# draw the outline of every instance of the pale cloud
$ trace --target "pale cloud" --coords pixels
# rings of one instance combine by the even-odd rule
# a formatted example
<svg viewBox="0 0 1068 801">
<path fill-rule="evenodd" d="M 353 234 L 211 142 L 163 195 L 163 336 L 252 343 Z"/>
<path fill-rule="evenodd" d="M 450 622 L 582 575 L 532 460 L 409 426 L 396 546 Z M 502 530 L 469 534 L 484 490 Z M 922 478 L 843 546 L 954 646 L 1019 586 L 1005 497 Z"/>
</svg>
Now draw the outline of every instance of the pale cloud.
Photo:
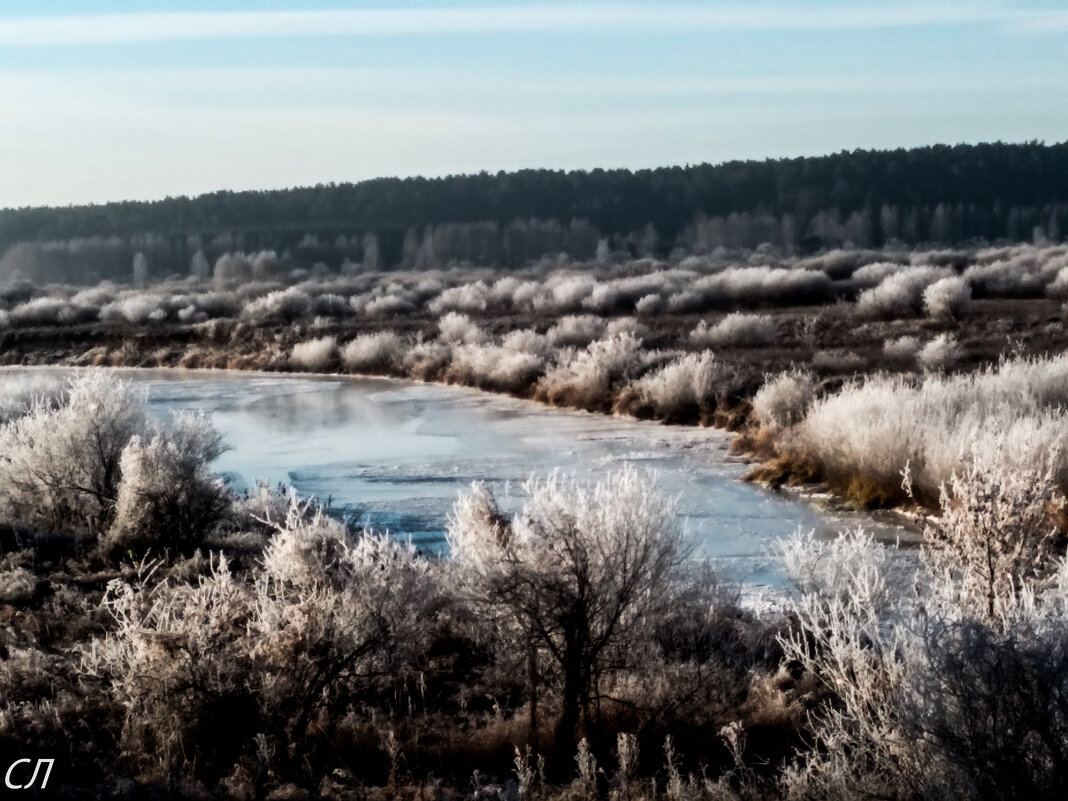
<svg viewBox="0 0 1068 801">
<path fill-rule="evenodd" d="M 831 7 L 749 4 L 700 6 L 673 4 L 625 5 L 611 4 L 531 5 L 243 12 L 167 12 L 0 18 L 0 48 L 212 39 L 514 32 L 588 32 L 622 30 L 690 31 L 695 30 L 830 30 L 1005 23 L 1022 30 L 1038 28 L 1049 15 L 1001 5 L 962 2 L 949 4 L 915 3 L 853 4 Z"/>
</svg>

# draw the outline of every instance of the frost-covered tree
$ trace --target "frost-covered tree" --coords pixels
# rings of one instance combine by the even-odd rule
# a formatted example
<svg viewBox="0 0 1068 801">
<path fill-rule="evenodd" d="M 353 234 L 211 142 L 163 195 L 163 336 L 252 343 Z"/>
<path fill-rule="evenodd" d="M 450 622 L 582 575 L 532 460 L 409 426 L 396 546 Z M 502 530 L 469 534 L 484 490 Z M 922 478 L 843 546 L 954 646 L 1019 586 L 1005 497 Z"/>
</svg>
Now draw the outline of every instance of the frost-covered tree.
<svg viewBox="0 0 1068 801">
<path fill-rule="evenodd" d="M 588 723 L 591 705 L 606 674 L 630 664 L 648 641 L 655 626 L 671 609 L 673 581 L 685 555 L 685 542 L 674 518 L 674 502 L 657 491 L 652 479 L 628 467 L 590 485 L 556 473 L 545 479 L 530 479 L 525 488 L 527 500 L 521 512 L 509 521 L 500 514 L 489 491 L 479 485 L 456 503 L 447 536 L 466 587 L 484 608 L 497 615 L 526 647 L 532 647 L 549 659 L 560 675 L 561 712 L 554 741 L 561 754 L 571 753 L 581 724 Z"/>
</svg>

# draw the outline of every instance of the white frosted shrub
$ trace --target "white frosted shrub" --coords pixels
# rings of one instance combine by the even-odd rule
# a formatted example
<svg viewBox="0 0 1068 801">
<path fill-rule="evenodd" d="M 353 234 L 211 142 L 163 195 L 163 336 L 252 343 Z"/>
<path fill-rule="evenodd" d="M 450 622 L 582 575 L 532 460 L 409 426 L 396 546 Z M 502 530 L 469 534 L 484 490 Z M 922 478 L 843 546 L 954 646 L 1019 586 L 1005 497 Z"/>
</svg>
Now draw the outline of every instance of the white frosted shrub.
<svg viewBox="0 0 1068 801">
<path fill-rule="evenodd" d="M 440 340 L 445 343 L 457 345 L 462 344 L 477 344 L 485 341 L 485 335 L 474 321 L 466 315 L 456 312 L 448 312 L 438 322 Z"/>
<path fill-rule="evenodd" d="M 767 315 L 757 315 L 741 313 L 731 313 L 710 327 L 702 320 L 689 336 L 690 342 L 699 347 L 760 347 L 773 344 L 777 335 L 777 329 L 771 317 Z"/>
<path fill-rule="evenodd" d="M 548 289 L 536 281 L 522 281 L 514 285 L 510 285 L 511 291 L 511 305 L 513 309 L 521 311 L 535 311 L 551 307 L 552 301 Z"/>
<path fill-rule="evenodd" d="M 276 320 L 286 322 L 291 322 L 309 314 L 311 310 L 311 299 L 307 293 L 296 288 L 292 287 L 287 289 L 272 291 L 261 297 L 254 300 L 247 304 L 242 312 L 242 316 L 254 320 L 267 321 Z"/>
<path fill-rule="evenodd" d="M 53 326 L 74 321 L 76 310 L 69 301 L 61 298 L 41 297 L 26 301 L 16 306 L 7 313 L 8 324 L 14 327 Z"/>
<path fill-rule="evenodd" d="M 323 372 L 330 368 L 337 360 L 338 348 L 335 338 L 331 336 L 325 336 L 294 345 L 290 355 L 290 363 L 302 370 L 317 372 Z"/>
<path fill-rule="evenodd" d="M 546 335 L 550 343 L 556 347 L 563 347 L 570 346 L 585 347 L 591 342 L 601 337 L 605 331 L 605 322 L 601 317 L 586 314 L 566 316 L 548 330 Z"/>
<path fill-rule="evenodd" d="M 799 592 L 786 602 L 793 626 L 779 641 L 787 658 L 824 686 L 830 700 L 811 711 L 817 746 L 800 756 L 784 773 L 783 790 L 792 798 L 884 796 L 887 788 L 919 797 L 988 798 L 1057 797 L 1062 784 L 1055 766 L 1068 738 L 1060 699 L 1066 690 L 1065 665 L 1068 566 L 1055 556 L 1053 516 L 1061 506 L 1050 471 L 1039 462 L 1024 470 L 999 447 L 968 458 L 942 490 L 942 519 L 928 529 L 918 569 L 859 531 L 828 540 L 797 534 L 778 551 Z"/>
<path fill-rule="evenodd" d="M 864 289 L 876 287 L 888 277 L 902 272 L 908 269 L 910 265 L 893 262 L 877 262 L 860 266 L 851 276 L 852 282 L 859 287 Z"/>
<path fill-rule="evenodd" d="M 919 365 L 925 370 L 942 371 L 950 369 L 958 363 L 963 353 L 955 337 L 950 334 L 944 333 L 939 335 L 923 346 L 918 352 L 916 357 Z"/>
<path fill-rule="evenodd" d="M 204 416 L 180 415 L 175 418 L 169 427 L 149 437 L 134 436 L 122 451 L 119 467 L 122 477 L 118 489 L 114 519 L 102 542 L 105 547 L 121 552 L 149 547 L 185 551 L 197 546 L 229 507 L 229 493 L 219 480 L 210 473 L 210 465 L 224 450 L 221 436 Z"/>
<path fill-rule="evenodd" d="M 318 512 L 308 515 L 308 509 L 294 500 L 287 517 L 267 546 L 256 582 L 248 631 L 256 696 L 267 719 L 277 721 L 288 741 L 277 745 L 288 750 L 296 738 L 303 738 L 313 712 L 321 702 L 347 689 L 358 689 L 367 676 L 395 674 L 413 662 L 412 656 L 422 649 L 432 625 L 439 594 L 430 576 L 430 565 L 418 557 L 410 545 L 394 542 L 384 535 L 367 533 L 353 537 L 338 523 Z"/>
<path fill-rule="evenodd" d="M 374 333 L 361 335 L 344 346 L 341 351 L 341 361 L 345 368 L 352 372 L 365 373 L 391 372 L 396 370 L 401 364 L 407 349 L 404 340 L 393 331 L 383 331 Z"/>
<path fill-rule="evenodd" d="M 152 768 L 161 764 L 168 770 L 190 767 L 190 754 L 197 754 L 206 733 L 200 728 L 202 721 L 218 720 L 229 700 L 244 692 L 249 670 L 247 630 L 251 598 L 246 584 L 233 578 L 225 557 L 220 556 L 212 562 L 210 574 L 192 583 L 155 583 L 148 568 L 134 585 L 117 578 L 110 582 L 101 604 L 115 622 L 109 633 L 92 641 L 84 651 L 81 668 L 88 677 L 106 680 L 106 692 L 123 709 L 122 745 L 131 755 L 142 755 Z"/>
<path fill-rule="evenodd" d="M 666 307 L 666 303 L 660 294 L 649 294 L 640 298 L 635 305 L 635 312 L 641 316 L 655 316 L 663 312 Z"/>
<path fill-rule="evenodd" d="M 640 340 L 647 338 L 649 334 L 648 328 L 633 317 L 619 317 L 608 322 L 604 330 L 603 337 L 610 338 L 622 334 L 629 334 Z"/>
<path fill-rule="evenodd" d="M 539 334 L 532 329 L 516 329 L 505 335 L 501 342 L 502 347 L 512 351 L 529 353 L 545 357 L 552 348 L 546 336 Z"/>
<path fill-rule="evenodd" d="M 491 288 L 481 281 L 450 288 L 443 291 L 439 296 L 428 303 L 427 307 L 429 311 L 437 315 L 441 315 L 447 312 L 470 312 L 485 311 L 489 306 L 493 297 Z"/>
<path fill-rule="evenodd" d="M 1041 297 L 1049 286 L 1055 281 L 1062 263 L 1048 262 L 1032 249 L 1027 249 L 1012 255 L 1006 259 L 972 265 L 966 269 L 963 275 L 980 295 L 988 297 Z"/>
<path fill-rule="evenodd" d="M 0 426 L 0 511 L 11 524 L 37 530 L 71 530 L 99 534 L 109 526 L 121 479 L 120 460 L 123 451 L 132 438 L 150 430 L 143 400 L 130 386 L 107 373 L 90 371 L 71 382 L 66 403 L 58 407 L 48 403 L 37 403 L 30 412 Z"/>
<path fill-rule="evenodd" d="M 610 281 L 596 284 L 588 297 L 582 301 L 582 307 L 599 314 L 609 314 L 620 309 L 624 304 L 624 297 L 619 287 L 615 282 Z"/>
<path fill-rule="evenodd" d="M 655 417 L 663 419 L 678 419 L 695 413 L 699 414 L 711 412 L 716 408 L 717 394 L 722 388 L 720 379 L 726 367 L 716 361 L 713 353 L 706 351 L 702 353 L 691 353 L 647 373 L 628 386 L 628 391 L 636 393 L 638 403 L 652 411 Z"/>
<path fill-rule="evenodd" d="M 965 279 L 955 276 L 937 281 L 926 288 L 923 293 L 923 302 L 926 313 L 933 318 L 943 320 L 953 320 L 958 318 L 967 305 L 971 298 L 971 288 Z"/>
<path fill-rule="evenodd" d="M 587 408 L 608 403 L 611 399 L 613 390 L 642 371 L 646 364 L 647 354 L 643 354 L 640 341 L 631 334 L 623 334 L 610 338 L 593 342 L 583 351 L 564 351 L 559 354 L 559 362 L 546 373 L 540 383 L 551 401 L 563 401 Z"/>
<path fill-rule="evenodd" d="M 379 297 L 368 299 L 364 302 L 358 304 L 356 296 L 350 300 L 354 310 L 371 318 L 381 318 L 398 316 L 409 313 L 415 310 L 416 306 L 411 300 L 397 295 L 385 295 Z"/>
<path fill-rule="evenodd" d="M 885 340 L 883 346 L 883 353 L 887 358 L 897 362 L 906 362 L 910 363 L 914 361 L 922 345 L 918 338 L 910 335 L 905 335 L 897 338 Z"/>
<path fill-rule="evenodd" d="M 828 299 L 832 282 L 824 272 L 809 270 L 758 266 L 754 267 L 729 267 L 715 274 L 699 278 L 688 288 L 672 294 L 668 301 L 669 310 L 679 312 L 698 312 L 727 305 L 742 304 L 815 302 Z"/>
<path fill-rule="evenodd" d="M 109 303 L 115 300 L 116 288 L 108 283 L 105 283 L 100 285 L 79 291 L 71 299 L 71 305 L 93 308 L 98 310 Z"/>
<path fill-rule="evenodd" d="M 928 286 L 944 279 L 953 277 L 952 271 L 947 268 L 923 267 L 910 267 L 889 275 L 875 287 L 862 292 L 858 298 L 856 309 L 858 314 L 864 317 L 879 319 L 896 319 L 919 315 L 922 310 L 924 292 Z"/>
<path fill-rule="evenodd" d="M 135 324 L 143 324 L 151 322 L 160 322 L 166 318 L 166 312 L 161 306 L 161 300 L 159 296 L 151 294 L 136 294 L 126 296 L 106 305 L 100 311 L 100 321 L 115 323 L 123 322 Z"/>
<path fill-rule="evenodd" d="M 1056 275 L 1046 288 L 1046 294 L 1050 297 L 1057 299 L 1068 299 L 1068 266 L 1060 268 Z"/>
<path fill-rule="evenodd" d="M 937 586 L 944 603 L 949 602 L 951 615 L 957 610 L 983 617 L 989 622 L 1007 621 L 1015 613 L 1026 592 L 1054 578 L 1057 531 L 1052 514 L 1063 506 L 1063 498 L 1058 498 L 1054 459 L 1023 465 L 1012 461 L 1004 449 L 997 448 L 972 454 L 941 488 L 941 517 L 927 532 L 926 558 L 933 574 L 948 577 Z"/>
<path fill-rule="evenodd" d="M 412 377 L 422 380 L 437 380 L 448 366 L 451 358 L 452 348 L 445 343 L 435 342 L 418 342 L 411 346 L 404 355 L 402 364 L 405 372 Z"/>
<path fill-rule="evenodd" d="M 901 604 L 908 585 L 893 571 L 889 553 L 860 529 L 829 540 L 820 540 L 811 535 L 796 534 L 778 549 L 785 568 L 800 592 L 787 602 L 787 611 L 794 623 L 779 640 L 786 658 L 817 679 L 836 701 L 816 709 L 811 717 L 818 743 L 784 772 L 783 785 L 789 798 L 847 798 L 882 795 L 887 788 L 918 787 L 933 768 L 923 738 L 909 737 L 898 701 L 907 688 L 909 658 L 915 651 L 907 631 L 898 625 L 905 614 Z"/>
<path fill-rule="evenodd" d="M 874 376 L 815 401 L 800 426 L 806 451 L 820 463 L 828 476 L 844 482 L 859 476 L 890 492 L 900 492 L 903 469 L 909 464 L 914 490 L 929 503 L 938 499 L 940 486 L 947 481 L 968 454 L 1002 448 L 1010 462 L 1023 468 L 1043 463 L 1048 453 L 1056 454 L 1055 472 L 1059 486 L 1068 486 L 1068 431 L 1061 408 L 1068 400 L 1068 357 L 1062 356 L 1048 359 L 1022 359 L 1003 362 L 995 368 L 971 374 L 944 376 L 931 372 L 920 383 L 898 377 Z"/>
<path fill-rule="evenodd" d="M 753 411 L 761 426 L 773 431 L 790 427 L 800 422 L 816 396 L 816 378 L 805 370 L 793 369 L 768 378 L 755 395 L 752 402 Z"/>
<path fill-rule="evenodd" d="M 510 392 L 518 392 L 526 389 L 534 383 L 544 370 L 544 359 L 536 354 L 512 350 L 502 346 L 487 344 L 473 344 L 453 347 L 448 374 L 449 379 L 468 386 Z"/>
<path fill-rule="evenodd" d="M 551 275 L 545 284 L 549 291 L 552 306 L 551 310 L 559 313 L 578 310 L 582 305 L 584 301 L 593 291 L 596 286 L 596 281 L 591 277 L 584 275 Z"/>
</svg>

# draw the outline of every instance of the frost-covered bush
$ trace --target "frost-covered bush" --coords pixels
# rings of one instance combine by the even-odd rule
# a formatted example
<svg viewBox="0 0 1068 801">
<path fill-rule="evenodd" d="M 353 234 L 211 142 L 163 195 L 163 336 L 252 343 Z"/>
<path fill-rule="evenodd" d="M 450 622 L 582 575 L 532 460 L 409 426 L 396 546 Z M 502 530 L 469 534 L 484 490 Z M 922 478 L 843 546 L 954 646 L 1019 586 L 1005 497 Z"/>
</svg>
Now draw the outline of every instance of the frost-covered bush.
<svg viewBox="0 0 1068 801">
<path fill-rule="evenodd" d="M 1027 591 L 1053 579 L 1056 570 L 1057 530 L 1053 515 L 1064 505 L 1064 497 L 1058 497 L 1054 458 L 1023 465 L 1011 461 L 1002 448 L 973 452 L 941 488 L 941 518 L 927 530 L 927 561 L 934 575 L 949 577 L 936 587 L 940 601 L 984 618 L 988 622 L 1009 621 Z"/>
<path fill-rule="evenodd" d="M 1043 463 L 1048 453 L 1056 454 L 1055 476 L 1059 487 L 1068 487 L 1068 433 L 1061 408 L 1068 400 L 1068 358 L 1061 356 L 1048 359 L 1025 359 L 1006 361 L 994 368 L 967 375 L 928 374 L 921 382 L 901 377 L 873 376 L 815 401 L 800 426 L 806 452 L 819 463 L 824 474 L 840 488 L 890 499 L 901 499 L 902 472 L 908 463 L 915 493 L 926 503 L 936 503 L 940 488 L 960 466 L 960 459 L 972 453 L 1003 447 L 1006 460 L 1023 468 Z"/>
<path fill-rule="evenodd" d="M 142 396 L 107 372 L 91 371 L 71 382 L 66 399 L 37 401 L 30 410 L 0 426 L 0 511 L 10 524 L 36 531 L 59 531 L 124 538 L 144 535 L 154 545 L 169 546 L 177 539 L 198 537 L 204 532 L 192 530 L 214 519 L 224 503 L 222 491 L 208 475 L 208 463 L 219 454 L 219 437 L 205 421 L 179 418 L 171 429 L 148 418 Z"/>
<path fill-rule="evenodd" d="M 166 312 L 161 305 L 161 299 L 157 294 L 138 294 L 125 295 L 118 300 L 108 304 L 100 310 L 100 320 L 104 322 L 142 324 L 153 322 L 162 322 L 166 317 Z"/>
<path fill-rule="evenodd" d="M 477 312 L 486 310 L 494 298 L 493 292 L 483 281 L 449 288 L 441 292 L 439 296 L 431 301 L 427 305 L 428 310 L 434 314 L 441 315 L 447 312 Z"/>
<path fill-rule="evenodd" d="M 923 302 L 926 313 L 933 318 L 943 320 L 952 320 L 958 318 L 971 299 L 971 288 L 965 279 L 955 276 L 937 281 L 926 288 L 923 293 Z"/>
<path fill-rule="evenodd" d="M 925 370 L 938 371 L 948 370 L 955 366 L 962 356 L 963 352 L 955 337 L 950 334 L 944 333 L 938 335 L 919 350 L 916 357 L 919 365 Z"/>
<path fill-rule="evenodd" d="M 54 297 L 38 297 L 15 306 L 6 314 L 9 325 L 13 327 L 54 326 L 86 321 L 86 319 L 92 319 L 92 311 L 76 305 L 62 298 Z"/>
<path fill-rule="evenodd" d="M 611 338 L 594 342 L 581 351 L 564 350 L 558 356 L 558 363 L 547 371 L 539 386 L 539 395 L 550 402 L 589 409 L 610 407 L 615 390 L 644 370 L 651 355 L 643 353 L 640 341 L 631 334 L 622 334 Z"/>
<path fill-rule="evenodd" d="M 418 342 L 411 346 L 404 355 L 402 364 L 405 373 L 414 378 L 426 381 L 438 380 L 442 377 L 451 359 L 452 348 L 447 344 L 436 342 Z"/>
<path fill-rule="evenodd" d="M 657 294 L 649 294 L 640 298 L 635 304 L 635 312 L 641 316 L 655 316 L 665 311 L 666 303 L 661 295 Z"/>
<path fill-rule="evenodd" d="M 409 313 L 415 310 L 415 304 L 407 298 L 395 295 L 385 295 L 378 297 L 374 297 L 362 300 L 354 296 L 350 301 L 356 313 L 362 313 L 368 317 L 377 318 L 393 317 Z"/>
<path fill-rule="evenodd" d="M 289 289 L 272 291 L 267 294 L 248 303 L 242 312 L 242 316 L 256 321 L 274 321 L 291 322 L 309 314 L 311 310 L 311 299 L 307 293 L 291 286 Z"/>
<path fill-rule="evenodd" d="M 922 311 L 925 289 L 937 282 L 953 277 L 952 271 L 947 268 L 923 267 L 911 267 L 891 273 L 873 288 L 864 290 L 858 298 L 856 309 L 860 316 L 878 319 L 896 319 L 919 315 Z"/>
<path fill-rule="evenodd" d="M 897 338 L 885 340 L 883 344 L 883 354 L 890 360 L 902 363 L 913 363 L 922 345 L 918 338 L 910 335 L 905 335 Z"/>
<path fill-rule="evenodd" d="M 816 378 L 805 370 L 793 369 L 768 378 L 755 395 L 752 402 L 753 412 L 761 426 L 773 431 L 790 427 L 800 422 L 816 396 Z"/>
<path fill-rule="evenodd" d="M 168 549 L 178 552 L 187 551 L 199 544 L 230 506 L 230 495 L 220 480 L 211 474 L 210 465 L 224 450 L 222 437 L 204 416 L 180 415 L 168 427 L 148 437 L 134 436 L 122 451 L 119 467 L 122 478 L 118 488 L 114 518 L 102 542 L 105 547 L 118 552 Z"/>
<path fill-rule="evenodd" d="M 699 278 L 688 288 L 672 294 L 668 301 L 669 310 L 679 312 L 697 312 L 739 304 L 750 306 L 765 303 L 807 303 L 825 301 L 830 295 L 831 281 L 825 273 L 811 270 L 758 266 L 754 267 L 729 267 L 715 274 Z"/>
<path fill-rule="evenodd" d="M 317 512 L 309 514 L 307 508 L 295 501 L 266 549 L 256 581 L 248 632 L 253 669 L 253 689 L 268 733 L 277 733 L 284 741 L 272 744 L 289 754 L 303 738 L 314 713 L 324 699 L 339 700 L 379 676 L 393 676 L 410 667 L 425 650 L 441 594 L 429 576 L 430 564 L 417 556 L 412 545 L 395 542 L 383 534 L 350 535 L 341 524 Z"/>
<path fill-rule="evenodd" d="M 346 370 L 359 373 L 370 373 L 393 372 L 400 366 L 407 350 L 404 340 L 393 331 L 382 331 L 371 334 L 361 335 L 344 346 L 341 351 L 341 361 Z"/>
<path fill-rule="evenodd" d="M 137 580 L 130 584 L 118 578 L 110 582 L 101 605 L 114 620 L 110 633 L 91 641 L 82 658 L 83 680 L 103 681 L 103 690 L 123 711 L 121 743 L 126 758 L 139 767 L 157 769 L 161 764 L 168 776 L 188 772 L 198 758 L 219 769 L 233 764 L 241 752 L 243 738 L 255 735 L 253 711 L 246 700 L 250 661 L 247 634 L 251 596 L 247 586 L 232 575 L 224 556 L 212 561 L 210 573 L 192 583 L 156 581 L 151 563 L 145 563 Z"/>
<path fill-rule="evenodd" d="M 1026 248 L 1012 254 L 1007 258 L 973 265 L 967 268 L 963 274 L 980 297 L 1040 297 L 1045 293 L 1047 286 L 1054 282 L 1060 269 L 1064 266 L 1062 261 L 1048 260 L 1040 253 L 1031 248 Z"/>
<path fill-rule="evenodd" d="M 706 348 L 713 347 L 760 347 L 773 344 L 777 335 L 776 325 L 769 315 L 757 315 L 741 313 L 731 313 L 710 327 L 702 320 L 690 334 L 689 340 L 698 347 Z"/>
<path fill-rule="evenodd" d="M 449 368 L 446 373 L 446 379 L 460 384 L 499 391 L 518 393 L 526 390 L 533 385 L 544 370 L 544 359 L 538 355 L 501 346 L 488 344 L 472 344 L 453 347 Z"/>
<path fill-rule="evenodd" d="M 598 316 L 586 314 L 566 316 L 549 329 L 546 334 L 549 341 L 554 347 L 563 347 L 570 346 L 585 347 L 604 334 L 606 325 L 604 320 Z"/>
<path fill-rule="evenodd" d="M 42 531 L 71 530 L 99 535 L 110 526 L 121 479 L 120 460 L 123 451 L 132 438 L 147 433 L 149 425 L 143 401 L 130 386 L 103 372 L 90 372 L 71 382 L 66 403 L 58 407 L 38 402 L 30 412 L 0 426 L 0 508 L 5 519 L 14 525 Z"/>
<path fill-rule="evenodd" d="M 1068 266 L 1059 269 L 1055 277 L 1046 288 L 1046 294 L 1050 297 L 1057 299 L 1068 299 Z"/>
<path fill-rule="evenodd" d="M 529 353 L 541 356 L 547 356 L 551 348 L 546 336 L 539 334 L 532 329 L 517 329 L 506 334 L 501 341 L 501 346 L 511 351 Z"/>
<path fill-rule="evenodd" d="M 596 286 L 596 282 L 591 276 L 562 273 L 552 275 L 546 280 L 545 284 L 550 293 L 551 303 L 550 307 L 544 310 L 559 313 L 577 311 Z"/>
<path fill-rule="evenodd" d="M 476 323 L 466 315 L 456 312 L 449 312 L 440 319 L 438 324 L 440 341 L 456 345 L 465 344 L 479 344 L 485 340 L 485 335 Z"/>
<path fill-rule="evenodd" d="M 674 519 L 674 502 L 659 492 L 651 479 L 629 468 L 609 474 L 597 484 L 585 484 L 555 472 L 546 479 L 531 479 L 524 488 L 527 499 L 521 512 L 511 519 L 502 516 L 486 487 L 477 485 L 457 502 L 448 525 L 448 540 L 464 590 L 520 649 L 533 649 L 532 657 L 553 662 L 563 702 L 554 740 L 568 752 L 574 745 L 578 724 L 610 675 L 644 659 L 653 648 L 655 627 L 672 612 L 677 575 L 687 549 Z"/>
<path fill-rule="evenodd" d="M 876 262 L 860 266 L 850 277 L 853 284 L 862 289 L 874 288 L 883 282 L 887 277 L 905 271 L 910 265 L 894 262 Z"/>
<path fill-rule="evenodd" d="M 633 317 L 619 317 L 608 322 L 604 329 L 603 336 L 609 338 L 622 334 L 629 334 L 643 341 L 649 334 L 648 328 Z"/>
<path fill-rule="evenodd" d="M 787 659 L 823 687 L 826 699 L 811 712 L 817 746 L 799 757 L 783 776 L 783 791 L 793 798 L 884 796 L 889 788 L 895 797 L 1012 798 L 1054 798 L 1060 793 L 1059 768 L 1068 749 L 1065 703 L 1068 633 L 1064 618 L 1068 572 L 1064 560 L 1053 559 L 1051 515 L 1059 509 L 1049 472 L 1018 470 L 996 450 L 969 461 L 942 492 L 942 520 L 928 532 L 918 570 L 859 531 L 826 541 L 798 534 L 780 549 L 784 564 L 800 592 L 786 603 L 794 626 L 780 641 Z"/>
<path fill-rule="evenodd" d="M 333 336 L 325 336 L 294 345 L 290 355 L 290 363 L 300 369 L 315 372 L 325 372 L 337 362 L 338 348 L 336 340 Z"/>
<path fill-rule="evenodd" d="M 717 361 L 711 351 L 687 354 L 661 367 L 651 371 L 629 384 L 620 395 L 615 410 L 674 422 L 689 422 L 706 419 L 716 409 L 718 400 L 730 394 L 732 374 L 731 367 Z"/>
</svg>

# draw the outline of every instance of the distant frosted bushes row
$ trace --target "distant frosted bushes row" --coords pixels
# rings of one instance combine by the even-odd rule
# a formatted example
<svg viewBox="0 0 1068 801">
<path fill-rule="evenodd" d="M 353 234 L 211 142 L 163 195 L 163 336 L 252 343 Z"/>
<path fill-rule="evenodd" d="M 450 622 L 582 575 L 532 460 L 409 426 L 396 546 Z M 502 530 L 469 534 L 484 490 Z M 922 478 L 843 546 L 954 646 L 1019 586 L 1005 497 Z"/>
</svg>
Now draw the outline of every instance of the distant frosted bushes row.
<svg viewBox="0 0 1068 801">
<path fill-rule="evenodd" d="M 590 321 L 622 315 L 653 317 L 666 313 L 687 314 L 746 308 L 823 304 L 838 299 L 856 299 L 857 314 L 871 319 L 893 319 L 926 315 L 946 321 L 958 317 L 972 297 L 1044 297 L 1068 300 L 1068 248 L 1061 246 L 918 253 L 835 252 L 812 258 L 765 264 L 692 257 L 673 264 L 646 259 L 612 266 L 551 261 L 507 276 L 488 269 L 461 266 L 448 270 L 377 272 L 306 277 L 286 283 L 268 277 L 216 282 L 190 277 L 138 290 L 107 283 L 88 289 L 60 285 L 39 288 L 21 282 L 0 287 L 0 327 L 64 326 L 98 322 L 120 325 L 191 324 L 224 317 L 265 324 L 288 324 L 299 320 L 356 318 L 374 320 L 459 313 L 477 317 L 508 315 L 571 316 L 573 329 L 559 331 L 560 344 L 586 345 L 600 334 L 589 333 Z"/>
</svg>

